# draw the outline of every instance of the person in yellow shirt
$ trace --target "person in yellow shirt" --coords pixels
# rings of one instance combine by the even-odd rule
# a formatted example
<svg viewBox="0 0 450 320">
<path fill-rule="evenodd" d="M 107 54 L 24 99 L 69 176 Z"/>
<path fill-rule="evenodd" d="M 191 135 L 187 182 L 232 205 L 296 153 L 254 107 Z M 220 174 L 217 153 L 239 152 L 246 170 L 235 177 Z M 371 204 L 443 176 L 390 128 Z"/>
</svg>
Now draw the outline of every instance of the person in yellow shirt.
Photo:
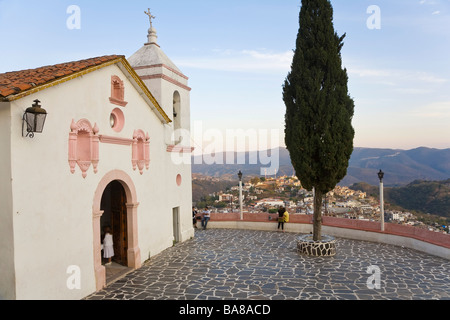
<svg viewBox="0 0 450 320">
<path fill-rule="evenodd" d="M 284 212 L 284 222 L 287 223 L 289 222 L 289 214 L 287 210 Z"/>
<path fill-rule="evenodd" d="M 289 222 L 289 215 L 285 208 L 283 207 L 281 207 L 278 211 L 279 216 L 278 221 L 278 230 L 279 230 L 281 226 L 281 228 L 284 233 L 284 224 L 288 222 Z"/>
</svg>

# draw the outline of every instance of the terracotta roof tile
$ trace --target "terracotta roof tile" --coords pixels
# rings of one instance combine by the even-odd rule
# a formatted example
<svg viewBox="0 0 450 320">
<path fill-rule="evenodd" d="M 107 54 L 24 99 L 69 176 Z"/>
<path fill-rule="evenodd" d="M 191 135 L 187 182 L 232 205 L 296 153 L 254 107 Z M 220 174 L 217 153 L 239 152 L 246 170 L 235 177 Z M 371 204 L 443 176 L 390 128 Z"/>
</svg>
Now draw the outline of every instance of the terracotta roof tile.
<svg viewBox="0 0 450 320">
<path fill-rule="evenodd" d="M 38 86 L 43 85 L 49 82 L 72 74 L 94 66 L 100 65 L 106 62 L 120 58 L 124 58 L 124 56 L 114 55 L 107 56 L 103 56 L 79 61 L 70 62 L 26 70 L 10 72 L 0 74 L 0 99 L 4 99 L 11 95 L 14 95 Z"/>
<path fill-rule="evenodd" d="M 0 91 L 0 95 L 4 95 L 5 97 L 9 95 L 14 94 L 16 91 L 14 89 L 10 88 L 5 88 L 7 89 L 4 89 Z"/>
</svg>

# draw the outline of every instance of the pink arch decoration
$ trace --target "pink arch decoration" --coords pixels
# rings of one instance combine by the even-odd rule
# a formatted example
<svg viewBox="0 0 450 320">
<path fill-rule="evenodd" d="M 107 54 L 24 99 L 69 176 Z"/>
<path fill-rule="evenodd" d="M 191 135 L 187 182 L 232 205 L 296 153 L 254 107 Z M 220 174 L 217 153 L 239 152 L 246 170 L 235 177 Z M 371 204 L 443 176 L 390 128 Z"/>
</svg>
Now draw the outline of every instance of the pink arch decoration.
<svg viewBox="0 0 450 320">
<path fill-rule="evenodd" d="M 127 201 L 127 220 L 128 250 L 127 254 L 128 260 L 128 267 L 135 269 L 137 269 L 141 267 L 140 249 L 138 243 L 138 232 L 137 211 L 139 204 L 137 201 L 137 193 L 132 179 L 124 172 L 120 170 L 115 170 L 106 174 L 100 181 L 94 194 L 93 205 L 93 227 L 94 269 L 96 281 L 96 289 L 100 290 L 106 286 L 106 269 L 101 263 L 101 244 L 100 240 L 101 236 L 100 223 L 100 219 L 103 213 L 101 209 L 101 201 L 105 188 L 113 181 L 117 181 L 121 183 L 125 190 Z"/>
</svg>

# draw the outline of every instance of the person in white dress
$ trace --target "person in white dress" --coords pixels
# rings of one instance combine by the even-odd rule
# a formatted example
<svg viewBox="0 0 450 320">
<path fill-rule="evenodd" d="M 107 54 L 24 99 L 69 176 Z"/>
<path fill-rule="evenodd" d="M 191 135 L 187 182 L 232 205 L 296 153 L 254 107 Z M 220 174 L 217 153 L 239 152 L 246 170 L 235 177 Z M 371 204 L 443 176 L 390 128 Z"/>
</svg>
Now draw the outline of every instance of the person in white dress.
<svg viewBox="0 0 450 320">
<path fill-rule="evenodd" d="M 110 265 L 111 263 L 111 258 L 114 256 L 113 239 L 112 233 L 110 227 L 106 227 L 105 230 L 105 236 L 103 242 L 103 257 L 107 259 L 108 259 L 108 262 L 104 265 Z"/>
</svg>

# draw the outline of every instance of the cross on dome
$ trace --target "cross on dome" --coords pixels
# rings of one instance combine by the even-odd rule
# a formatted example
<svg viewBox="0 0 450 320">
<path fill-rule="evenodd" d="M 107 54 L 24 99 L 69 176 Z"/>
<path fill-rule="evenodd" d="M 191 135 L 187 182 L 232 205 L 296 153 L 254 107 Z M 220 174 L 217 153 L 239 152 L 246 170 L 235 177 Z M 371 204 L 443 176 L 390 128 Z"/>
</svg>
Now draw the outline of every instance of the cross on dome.
<svg viewBox="0 0 450 320">
<path fill-rule="evenodd" d="M 152 19 L 156 19 L 156 17 L 151 14 L 150 8 L 148 8 L 148 12 L 146 11 L 143 12 L 149 17 L 150 25 L 151 30 L 153 28 L 152 23 Z"/>
<path fill-rule="evenodd" d="M 152 19 L 153 19 L 157 18 L 155 16 L 151 14 L 150 7 L 148 10 L 143 12 L 149 17 L 150 24 L 150 28 L 148 31 L 148 42 L 145 44 L 156 44 L 157 46 L 157 35 L 156 31 L 153 27 L 152 23 Z"/>
</svg>

